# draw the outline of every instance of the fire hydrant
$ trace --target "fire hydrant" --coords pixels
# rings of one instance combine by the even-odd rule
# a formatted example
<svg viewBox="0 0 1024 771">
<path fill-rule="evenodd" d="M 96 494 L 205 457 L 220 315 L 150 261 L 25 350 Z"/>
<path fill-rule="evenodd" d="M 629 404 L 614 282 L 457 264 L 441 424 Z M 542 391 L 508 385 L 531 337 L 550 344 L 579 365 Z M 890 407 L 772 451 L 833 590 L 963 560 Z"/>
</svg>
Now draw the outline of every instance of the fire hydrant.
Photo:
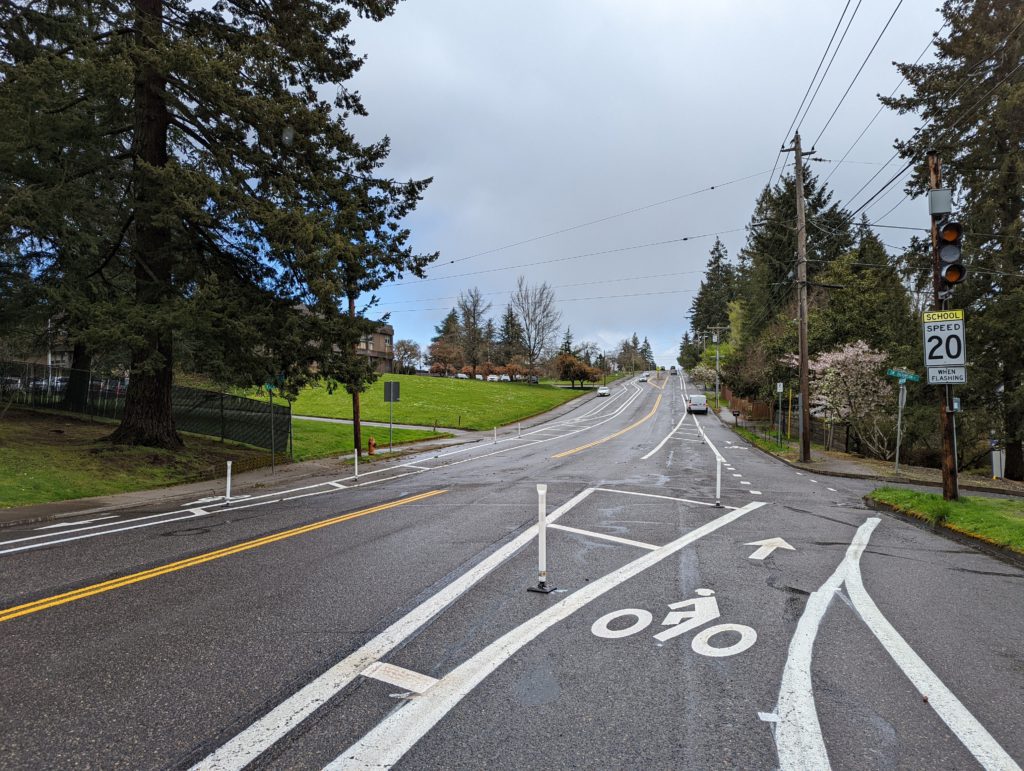
<svg viewBox="0 0 1024 771">
<path fill-rule="evenodd" d="M 376 443 L 375 438 L 371 436 L 368 441 L 368 455 L 375 455 L 377 446 Z"/>
</svg>

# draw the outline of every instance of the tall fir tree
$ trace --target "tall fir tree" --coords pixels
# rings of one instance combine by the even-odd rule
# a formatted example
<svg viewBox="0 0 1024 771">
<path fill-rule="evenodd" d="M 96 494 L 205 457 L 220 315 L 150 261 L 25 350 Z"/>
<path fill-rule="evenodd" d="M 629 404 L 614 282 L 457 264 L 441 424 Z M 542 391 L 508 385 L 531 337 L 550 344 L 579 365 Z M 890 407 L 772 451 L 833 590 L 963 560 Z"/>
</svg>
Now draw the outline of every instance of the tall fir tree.
<svg viewBox="0 0 1024 771">
<path fill-rule="evenodd" d="M 896 144 L 901 156 L 919 165 L 907 188 L 910 195 L 921 196 L 929 185 L 924 155 L 933 149 L 942 161 L 942 185 L 954 189 L 956 214 L 965 226 L 964 251 L 968 272 L 965 282 L 956 287 L 951 306 L 966 309 L 970 374 L 963 391 L 972 403 L 987 406 L 1002 424 L 991 426 L 1006 443 L 1005 475 L 1010 479 L 1024 480 L 1024 337 L 1019 333 L 1024 310 L 1024 198 L 1021 194 L 1024 160 L 1024 5 L 1015 0 L 948 0 L 940 7 L 946 24 L 935 42 L 936 59 L 926 64 L 896 65 L 910 86 L 909 94 L 881 101 L 901 113 L 915 112 L 922 122 L 911 138 Z M 930 276 L 929 250 L 918 247 L 910 252 L 924 258 L 914 261 L 920 275 Z"/>
<path fill-rule="evenodd" d="M 343 233 L 368 233 L 356 220 L 398 210 L 418 196 L 426 182 L 399 185 L 378 175 L 389 144 L 359 144 L 346 126 L 349 116 L 365 114 L 358 94 L 345 86 L 363 63 L 347 30 L 354 13 L 378 21 L 393 13 L 398 0 L 256 4 L 232 2 L 211 6 L 179 0 L 114 0 L 104 3 L 10 0 L 0 6 L 0 118 L 6 127 L 0 158 L 0 244 L 7 260 L 37 234 L 46 239 L 46 249 L 36 255 L 36 269 L 61 278 L 54 305 L 95 349 L 126 347 L 132 371 L 122 421 L 111 438 L 122 443 L 180 447 L 170 405 L 176 353 L 184 343 L 222 362 L 219 374 L 241 385 L 293 370 L 309 373 L 336 340 L 340 356 L 355 356 L 348 344 L 359 331 L 338 312 L 347 299 L 336 250 L 339 220 L 322 216 L 327 200 L 347 222 Z M 55 218 L 62 213 L 83 223 L 97 207 L 102 209 L 91 239 L 54 233 Z M 38 156 L 63 157 L 66 173 L 40 178 L 33 160 Z M 71 277 L 87 277 L 107 290 L 97 295 L 71 287 Z M 337 87 L 333 102 L 319 96 L 327 86 Z M 115 191 L 100 201 L 100 188 Z"/>
<path fill-rule="evenodd" d="M 736 296 L 736 272 L 734 267 L 728 263 L 728 252 L 720 239 L 716 237 L 700 286 L 691 303 L 690 312 L 690 327 L 695 331 L 709 329 L 716 326 L 725 326 L 728 322 L 728 305 Z"/>
</svg>

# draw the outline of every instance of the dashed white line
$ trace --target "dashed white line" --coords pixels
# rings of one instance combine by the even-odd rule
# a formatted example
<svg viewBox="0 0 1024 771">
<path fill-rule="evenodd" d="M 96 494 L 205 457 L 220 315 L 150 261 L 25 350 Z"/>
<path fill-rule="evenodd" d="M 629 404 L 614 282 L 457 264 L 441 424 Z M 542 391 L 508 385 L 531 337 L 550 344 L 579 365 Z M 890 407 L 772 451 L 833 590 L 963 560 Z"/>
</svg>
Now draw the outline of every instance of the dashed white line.
<svg viewBox="0 0 1024 771">
<path fill-rule="evenodd" d="M 66 522 L 42 526 L 34 528 L 34 530 L 44 530 L 71 527 L 116 518 L 120 515 L 109 515 L 107 516 L 84 520 L 80 520 L 72 522 Z"/>
</svg>

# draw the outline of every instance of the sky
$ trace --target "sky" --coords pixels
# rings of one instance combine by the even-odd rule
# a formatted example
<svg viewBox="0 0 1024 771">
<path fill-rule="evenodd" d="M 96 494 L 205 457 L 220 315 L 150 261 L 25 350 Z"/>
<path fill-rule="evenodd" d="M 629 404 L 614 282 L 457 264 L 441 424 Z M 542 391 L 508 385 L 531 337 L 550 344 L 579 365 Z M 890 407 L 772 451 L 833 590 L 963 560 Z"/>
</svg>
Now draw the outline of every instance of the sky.
<svg viewBox="0 0 1024 771">
<path fill-rule="evenodd" d="M 717 234 L 733 261 L 742 245 L 757 195 L 793 154 L 778 154 L 839 20 L 843 18 L 821 72 L 847 31 L 799 127 L 805 149 L 813 143 L 819 159 L 810 166 L 849 210 L 860 206 L 902 167 L 892 142 L 913 132 L 917 119 L 885 110 L 869 126 L 881 103 L 902 81 L 892 62 L 931 61 L 930 40 L 943 23 L 933 0 L 701 0 L 405 0 L 385 22 L 355 21 L 349 30 L 366 62 L 350 86 L 359 92 L 370 115 L 350 124 L 363 142 L 390 136 L 393 149 L 384 173 L 398 179 L 434 178 L 421 203 L 405 222 L 416 251 L 441 253 L 422 278 L 383 287 L 376 313 L 389 313 L 396 339 L 413 339 L 424 347 L 460 293 L 476 286 L 492 304 L 489 316 L 499 320 L 519 276 L 554 288 L 563 328 L 609 352 L 633 333 L 650 340 L 658 365 L 674 364 L 689 309 Z M 928 227 L 925 201 L 907 199 L 898 183 L 865 211 L 878 225 Z M 894 252 L 908 242 L 910 231 L 881 226 L 877 231 Z"/>
</svg>

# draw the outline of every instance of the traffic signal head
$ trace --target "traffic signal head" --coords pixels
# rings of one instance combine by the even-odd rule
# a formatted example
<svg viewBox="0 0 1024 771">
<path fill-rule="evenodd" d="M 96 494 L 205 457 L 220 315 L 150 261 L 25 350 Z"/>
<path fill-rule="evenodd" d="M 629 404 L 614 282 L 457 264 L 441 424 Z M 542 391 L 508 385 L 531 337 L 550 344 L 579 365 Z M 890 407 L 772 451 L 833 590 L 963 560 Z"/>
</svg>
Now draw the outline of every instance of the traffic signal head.
<svg viewBox="0 0 1024 771">
<path fill-rule="evenodd" d="M 953 285 L 961 282 L 966 277 L 966 267 L 961 263 L 962 251 L 961 243 L 963 230 L 961 223 L 944 218 L 938 225 L 938 251 L 942 279 L 948 285 Z"/>
</svg>

